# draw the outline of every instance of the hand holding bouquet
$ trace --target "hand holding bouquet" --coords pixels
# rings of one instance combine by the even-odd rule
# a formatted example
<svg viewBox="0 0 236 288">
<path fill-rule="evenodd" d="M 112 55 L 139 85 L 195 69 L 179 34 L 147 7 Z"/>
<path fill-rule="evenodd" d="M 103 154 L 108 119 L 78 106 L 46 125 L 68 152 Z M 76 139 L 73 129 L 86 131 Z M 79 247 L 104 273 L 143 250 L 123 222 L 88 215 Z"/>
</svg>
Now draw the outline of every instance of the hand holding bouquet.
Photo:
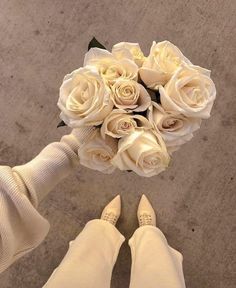
<svg viewBox="0 0 236 288">
<path fill-rule="evenodd" d="M 215 86 L 210 77 L 210 71 L 192 64 L 181 52 L 177 47 L 167 41 L 157 43 L 153 42 L 149 55 L 145 57 L 138 44 L 124 42 L 114 45 L 111 53 L 94 39 L 90 42 L 89 49 L 85 56 L 84 66 L 65 76 L 60 91 L 58 106 L 61 111 L 60 117 L 65 124 L 73 128 L 94 127 L 94 131 L 88 141 L 82 145 L 78 152 L 81 164 L 87 167 L 106 173 L 112 173 L 116 168 L 135 172 L 139 175 L 148 177 L 156 175 L 167 168 L 170 160 L 170 155 L 182 145 L 193 137 L 193 132 L 200 128 L 201 120 L 210 117 L 210 113 L 216 94 Z"/>
</svg>

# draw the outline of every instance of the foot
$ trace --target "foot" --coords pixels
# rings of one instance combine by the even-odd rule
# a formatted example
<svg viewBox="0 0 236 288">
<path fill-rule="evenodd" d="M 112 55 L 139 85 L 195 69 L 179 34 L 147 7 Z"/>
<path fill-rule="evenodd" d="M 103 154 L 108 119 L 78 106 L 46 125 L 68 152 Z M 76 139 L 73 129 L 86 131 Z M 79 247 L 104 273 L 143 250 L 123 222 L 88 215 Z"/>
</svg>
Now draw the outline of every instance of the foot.
<svg viewBox="0 0 236 288">
<path fill-rule="evenodd" d="M 143 194 L 140 201 L 137 212 L 138 222 L 139 220 L 139 226 L 149 225 L 156 226 L 156 217 L 155 212 L 152 206 L 146 196 Z"/>
<path fill-rule="evenodd" d="M 102 219 L 109 222 L 113 225 L 115 226 L 118 219 L 120 215 L 121 211 L 121 200 L 120 195 L 118 195 L 109 203 L 108 204 L 104 209 L 102 213 L 101 218 Z"/>
</svg>

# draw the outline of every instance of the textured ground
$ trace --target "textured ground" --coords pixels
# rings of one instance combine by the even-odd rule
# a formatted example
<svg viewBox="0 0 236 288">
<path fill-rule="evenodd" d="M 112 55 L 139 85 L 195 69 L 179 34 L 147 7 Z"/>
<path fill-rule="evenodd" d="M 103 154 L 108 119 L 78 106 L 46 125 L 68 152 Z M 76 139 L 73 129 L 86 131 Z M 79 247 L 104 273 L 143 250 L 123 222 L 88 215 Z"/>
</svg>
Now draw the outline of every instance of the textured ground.
<svg viewBox="0 0 236 288">
<path fill-rule="evenodd" d="M 59 112 L 56 106 L 58 95 L 58 89 L 65 74 L 81 65 L 89 40 L 94 35 L 110 49 L 114 43 L 122 41 L 139 42 L 143 49 L 147 53 L 152 41 L 168 39 L 177 45 L 193 63 L 210 68 L 217 87 L 218 95 L 210 120 L 204 122 L 200 131 L 196 134 L 195 138 L 175 154 L 171 167 L 162 175 L 148 179 L 140 178 L 134 174 L 117 172 L 108 177 L 81 167 L 76 173 L 57 186 L 40 207 L 40 211 L 51 222 L 51 230 L 47 238 L 39 248 L 19 261 L 0 276 L 0 288 L 40 288 L 60 261 L 67 249 L 69 240 L 75 237 L 89 219 L 98 217 L 104 205 L 117 193 L 121 193 L 123 200 L 123 213 L 118 227 L 129 238 L 137 225 L 135 214 L 140 195 L 145 192 L 150 199 L 158 213 L 159 226 L 166 235 L 171 245 L 181 251 L 184 256 L 184 269 L 187 287 L 194 288 L 236 288 L 236 267 L 235 258 L 236 248 L 235 185 L 236 135 L 235 74 L 235 22 L 236 6 L 235 1 L 224 0 L 198 1 L 193 0 L 161 1 L 148 0 L 108 1 L 95 0 L 91 1 L 63 0 L 46 1 L 0 0 L 0 113 L 1 117 L 0 134 L 0 164 L 5 165 L 14 165 L 24 163 L 33 157 L 47 144 L 58 139 L 67 132 L 66 128 L 56 129 Z M 128 287 L 130 268 L 130 252 L 126 242 L 123 246 L 113 275 L 112 288 Z"/>
</svg>

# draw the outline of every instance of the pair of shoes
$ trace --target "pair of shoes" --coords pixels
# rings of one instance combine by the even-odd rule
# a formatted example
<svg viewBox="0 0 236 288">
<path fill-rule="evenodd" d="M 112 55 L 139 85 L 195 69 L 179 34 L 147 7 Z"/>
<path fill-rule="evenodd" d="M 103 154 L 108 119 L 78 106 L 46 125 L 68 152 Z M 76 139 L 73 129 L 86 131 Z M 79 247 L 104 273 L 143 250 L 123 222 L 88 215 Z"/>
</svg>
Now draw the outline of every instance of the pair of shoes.
<svg viewBox="0 0 236 288">
<path fill-rule="evenodd" d="M 142 195 L 140 202 L 138 207 L 137 214 L 139 225 L 140 226 L 149 225 L 156 226 L 156 216 L 153 208 L 149 201 L 145 195 Z M 121 199 L 120 195 L 118 195 L 105 207 L 102 213 L 101 218 L 102 219 L 109 222 L 113 225 L 116 225 L 116 223 L 120 215 L 121 211 Z"/>
</svg>

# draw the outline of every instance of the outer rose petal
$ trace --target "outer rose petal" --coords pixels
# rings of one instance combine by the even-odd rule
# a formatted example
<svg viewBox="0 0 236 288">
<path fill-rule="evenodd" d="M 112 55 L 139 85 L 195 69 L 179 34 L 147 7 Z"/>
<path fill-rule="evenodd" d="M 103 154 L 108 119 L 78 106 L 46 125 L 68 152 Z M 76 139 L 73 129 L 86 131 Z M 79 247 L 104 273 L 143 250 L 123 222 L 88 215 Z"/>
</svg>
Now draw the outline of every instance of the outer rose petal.
<svg viewBox="0 0 236 288">
<path fill-rule="evenodd" d="M 190 140 L 193 136 L 193 132 L 200 128 L 201 119 L 197 118 L 185 117 L 185 116 L 174 111 L 165 111 L 162 106 L 152 101 L 152 106 L 149 107 L 148 113 L 148 117 L 149 121 L 153 124 L 156 129 L 161 135 L 167 147 L 168 152 L 173 151 L 173 146 L 175 151 L 183 144 Z M 172 126 L 166 126 L 169 125 L 170 121 Z"/>
<path fill-rule="evenodd" d="M 117 59 L 121 59 L 126 58 L 131 60 L 135 62 L 138 66 L 139 67 L 141 67 L 145 59 L 145 58 L 138 43 L 122 42 L 115 44 L 112 49 L 112 53 Z"/>
<path fill-rule="evenodd" d="M 135 129 L 139 130 L 140 129 L 148 130 L 153 128 L 149 121 L 144 117 L 140 115 L 133 115 L 132 113 L 125 110 L 119 109 L 114 109 L 105 119 L 102 125 L 101 130 L 101 135 L 103 139 L 105 139 L 107 134 L 108 135 L 114 138 L 121 138 L 129 134 L 135 130 Z M 123 132 L 122 134 L 119 130 L 118 132 L 116 126 L 117 128 L 118 123 L 116 122 L 122 122 L 122 120 L 127 123 L 128 122 L 128 120 L 131 125 L 127 131 L 127 129 L 122 131 Z M 108 127 L 112 125 L 113 129 L 111 129 L 111 127 Z"/>
<path fill-rule="evenodd" d="M 183 64 L 188 65 L 193 65 L 182 53 L 176 46 L 168 41 L 165 41 L 157 43 L 154 40 L 152 47 L 151 47 L 149 56 L 145 60 L 142 67 L 141 67 L 139 72 L 141 78 L 146 85 L 150 88 L 154 89 L 158 89 L 158 85 L 165 85 L 171 77 L 176 70 Z"/>
<path fill-rule="evenodd" d="M 78 151 L 78 155 L 80 159 L 80 162 L 82 165 L 94 170 L 97 170 L 106 174 L 111 174 L 115 169 L 111 162 L 112 157 L 114 156 L 117 151 L 117 140 L 114 139 L 108 136 L 105 140 L 101 138 L 99 129 L 98 128 L 96 132 L 93 136 L 89 141 L 85 143 L 80 147 Z"/>
<path fill-rule="evenodd" d="M 140 84 L 133 80 L 125 79 L 118 79 L 111 88 L 112 94 L 112 99 L 115 106 L 120 109 L 131 111 L 139 112 L 147 110 L 147 109 L 151 104 L 151 98 L 149 94 L 145 88 Z M 129 103 L 127 103 L 127 92 L 123 93 L 124 90 L 129 90 L 133 92 L 129 94 Z"/>
<path fill-rule="evenodd" d="M 97 48 L 92 48 L 86 53 L 84 61 L 84 65 L 88 65 L 92 66 L 97 70 L 107 83 L 108 85 L 113 84 L 113 83 L 116 79 L 123 78 L 137 80 L 138 74 L 138 66 L 131 60 L 127 58 L 118 59 L 111 53 L 106 50 Z"/>
<path fill-rule="evenodd" d="M 57 104 L 61 111 L 60 118 L 69 126 L 73 128 L 85 126 L 89 126 L 98 125 L 102 123 L 105 117 L 109 114 L 113 107 L 113 104 L 110 95 L 110 91 L 105 85 L 102 78 L 94 68 L 90 66 L 83 67 L 85 68 L 80 68 L 65 76 L 65 77 L 60 89 L 60 96 Z M 87 93 L 86 100 L 81 100 L 84 94 L 82 93 Z M 83 88 L 83 85 L 87 86 L 88 89 Z"/>
<path fill-rule="evenodd" d="M 83 66 L 91 65 L 95 59 L 97 62 L 97 60 L 107 58 L 113 59 L 115 57 L 108 51 L 103 49 L 97 48 L 91 48 L 85 55 L 84 62 Z"/>
<path fill-rule="evenodd" d="M 149 131 L 136 131 L 118 141 L 118 152 L 112 160 L 113 165 L 117 167 L 121 170 L 132 170 L 141 176 L 150 177 L 158 174 L 165 169 L 168 165 L 170 159 L 166 149 L 166 147 L 161 137 L 156 133 Z M 151 157 L 155 163 L 147 163 Z"/>
<path fill-rule="evenodd" d="M 161 104 L 165 110 L 170 111 L 177 111 L 182 114 L 188 117 L 194 117 L 201 118 L 205 119 L 210 117 L 210 112 L 212 108 L 216 95 L 216 91 L 215 86 L 212 80 L 204 73 L 199 72 L 199 70 L 192 67 L 183 66 L 177 70 L 168 83 L 164 87 L 160 86 L 159 91 L 160 92 Z M 185 94 L 182 92 L 185 87 L 189 88 L 188 84 L 193 82 L 197 82 L 197 80 L 199 84 L 195 84 L 197 89 L 200 91 L 199 94 L 204 96 L 204 102 L 200 103 L 196 103 L 195 106 L 191 106 L 184 100 Z"/>
</svg>

